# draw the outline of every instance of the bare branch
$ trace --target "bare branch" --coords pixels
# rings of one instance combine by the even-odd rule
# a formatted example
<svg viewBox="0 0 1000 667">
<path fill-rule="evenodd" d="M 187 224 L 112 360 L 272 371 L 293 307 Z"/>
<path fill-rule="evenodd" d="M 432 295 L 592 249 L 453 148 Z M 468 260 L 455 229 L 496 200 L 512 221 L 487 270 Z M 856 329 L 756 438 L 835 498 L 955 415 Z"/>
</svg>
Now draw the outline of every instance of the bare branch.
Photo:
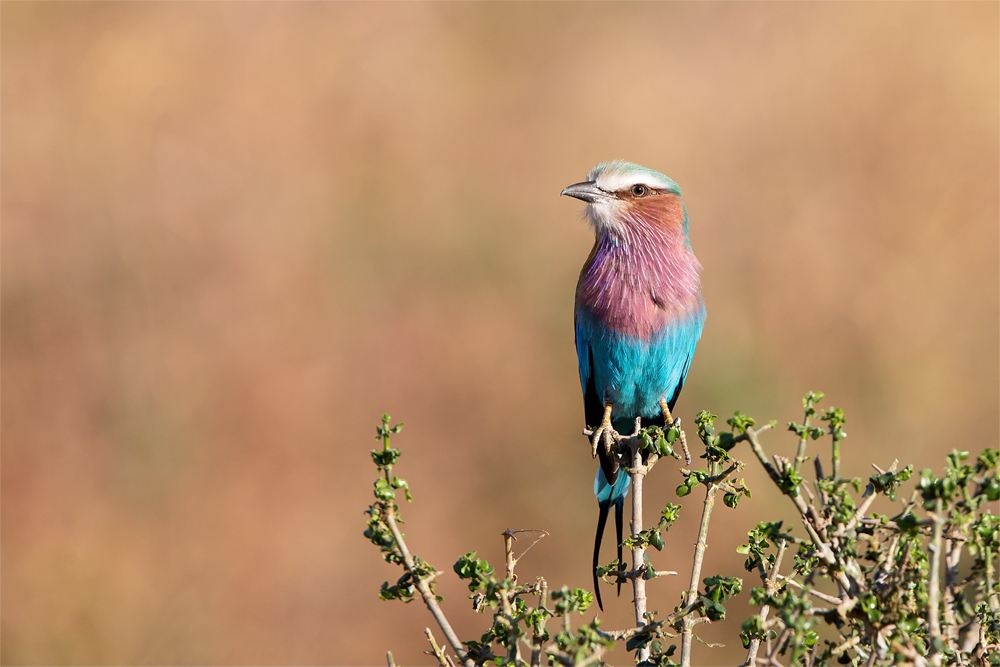
<svg viewBox="0 0 1000 667">
<path fill-rule="evenodd" d="M 434 655 L 438 661 L 439 667 L 449 667 L 448 663 L 445 656 L 442 648 L 437 643 L 429 627 L 425 629 L 425 635 L 433 650 L 424 653 Z"/>
<path fill-rule="evenodd" d="M 718 486 L 717 481 L 709 481 L 706 486 L 706 494 L 703 506 L 703 512 L 696 543 L 692 567 L 691 577 L 685 600 L 686 606 L 691 607 L 698 601 L 698 588 L 701 581 L 701 573 L 706 549 L 709 524 L 715 501 L 715 496 Z M 691 655 L 694 620 L 690 615 L 684 617 L 682 629 L 681 662 L 682 667 L 689 667 L 691 663 Z M 713 464 L 718 470 L 719 464 Z M 735 470 L 735 465 L 728 470 Z M 715 475 L 715 479 L 719 479 L 719 475 Z"/>
<path fill-rule="evenodd" d="M 645 564 L 644 554 L 645 550 L 642 539 L 638 539 L 639 534 L 643 529 L 642 504 L 643 481 L 646 471 L 642 465 L 640 445 L 637 439 L 633 439 L 631 445 L 632 468 L 630 472 L 632 513 L 631 528 L 631 535 L 633 539 L 632 558 L 633 570 L 637 570 Z M 647 620 L 645 616 L 647 610 L 646 605 L 645 580 L 640 576 L 632 578 L 634 597 L 635 621 L 637 627 L 645 626 Z M 637 662 L 646 661 L 649 657 L 649 649 L 644 646 L 637 650 L 636 655 Z"/>
<path fill-rule="evenodd" d="M 844 604 L 845 600 L 827 594 L 810 587 L 808 593 L 824 601 L 837 606 Z M 779 575 L 779 578 L 792 586 L 801 590 L 805 590 L 804 587 L 792 578 Z"/>
<path fill-rule="evenodd" d="M 531 667 L 540 667 L 544 639 L 544 626 L 543 629 L 543 633 L 539 634 L 533 635 L 532 642 Z M 548 593 L 547 583 L 545 579 L 539 579 L 538 583 L 539 593 L 539 600 L 537 608 L 542 609 L 546 608 Z M 544 625 L 544 619 L 541 623 Z"/>
<path fill-rule="evenodd" d="M 385 509 L 385 520 L 392 533 L 398 549 L 403 557 L 404 563 L 425 603 L 444 633 L 449 644 L 454 652 L 467 667 L 473 667 L 473 661 L 469 659 L 461 642 L 454 632 L 439 605 L 436 596 L 430 590 L 426 580 L 420 577 L 416 569 L 413 558 L 408 549 L 396 522 L 393 508 L 391 503 L 384 503 Z"/>
<path fill-rule="evenodd" d="M 770 595 L 775 594 L 775 583 L 780 576 L 779 571 L 786 547 L 786 540 L 781 540 L 774 564 L 765 582 L 765 590 Z M 760 642 L 760 637 L 755 637 L 751 640 L 744 666 L 750 666 L 756 663 Z M 770 606 L 765 604 L 761 606 L 759 614 L 761 628 L 763 626 L 769 614 Z"/>
<path fill-rule="evenodd" d="M 929 642 L 930 646 L 929 654 L 932 664 L 941 665 L 941 656 L 936 645 L 941 642 L 941 634 L 939 610 L 941 552 L 943 547 L 942 538 L 942 525 L 945 521 L 942 517 L 942 498 L 935 498 L 935 510 L 932 516 L 934 523 L 932 541 L 929 547 L 932 554 L 930 568 L 930 578 L 928 586 L 927 621 Z"/>
</svg>

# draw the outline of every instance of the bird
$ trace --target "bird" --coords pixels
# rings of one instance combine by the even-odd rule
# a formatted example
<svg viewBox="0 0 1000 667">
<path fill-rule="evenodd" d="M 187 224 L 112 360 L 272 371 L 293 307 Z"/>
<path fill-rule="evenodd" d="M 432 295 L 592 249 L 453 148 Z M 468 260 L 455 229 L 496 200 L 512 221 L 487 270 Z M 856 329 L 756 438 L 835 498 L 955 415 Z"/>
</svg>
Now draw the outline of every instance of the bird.
<svg viewBox="0 0 1000 667">
<path fill-rule="evenodd" d="M 701 291 L 701 265 L 693 253 L 688 230 L 688 217 L 679 186 L 661 172 L 619 160 L 597 164 L 584 181 L 565 187 L 560 193 L 587 202 L 583 214 L 595 233 L 595 243 L 579 275 L 574 306 L 575 337 L 586 424 L 592 429 L 591 446 L 599 461 L 594 483 L 599 513 L 593 560 L 595 594 L 603 612 L 597 573 L 601 543 L 610 507 L 615 508 L 619 563 L 622 557 L 622 513 L 629 482 L 609 444 L 618 433 L 628 433 L 640 417 L 644 426 L 673 424 L 671 413 L 681 391 L 707 315 Z"/>
</svg>

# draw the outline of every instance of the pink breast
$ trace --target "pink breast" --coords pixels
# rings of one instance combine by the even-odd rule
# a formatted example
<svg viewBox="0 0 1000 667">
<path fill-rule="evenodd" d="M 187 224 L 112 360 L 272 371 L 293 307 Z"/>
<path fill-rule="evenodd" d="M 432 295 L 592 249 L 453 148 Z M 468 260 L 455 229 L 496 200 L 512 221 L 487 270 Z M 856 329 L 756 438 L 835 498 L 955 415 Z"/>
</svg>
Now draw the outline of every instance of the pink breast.
<svg viewBox="0 0 1000 667">
<path fill-rule="evenodd" d="M 684 317 L 700 306 L 700 264 L 687 244 L 685 231 L 677 219 L 683 212 L 672 206 L 653 210 L 633 208 L 624 220 L 625 226 L 622 233 L 604 232 L 598 239 L 578 282 L 577 307 L 587 307 L 607 328 L 638 338 L 647 339 L 671 322 Z"/>
</svg>

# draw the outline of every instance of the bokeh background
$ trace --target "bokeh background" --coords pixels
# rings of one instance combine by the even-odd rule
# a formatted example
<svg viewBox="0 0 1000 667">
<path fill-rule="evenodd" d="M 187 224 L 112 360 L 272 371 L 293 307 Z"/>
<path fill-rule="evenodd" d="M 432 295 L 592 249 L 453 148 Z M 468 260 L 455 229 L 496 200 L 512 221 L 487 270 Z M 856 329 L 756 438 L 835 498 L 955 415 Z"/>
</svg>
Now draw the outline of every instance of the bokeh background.
<svg viewBox="0 0 1000 667">
<path fill-rule="evenodd" d="M 587 587 L 596 511 L 571 326 L 574 281 L 593 240 L 577 202 L 557 195 L 599 161 L 622 157 L 666 172 L 683 187 L 710 316 L 677 411 L 686 422 L 703 407 L 725 417 L 738 407 L 762 420 L 800 418 L 800 396 L 820 389 L 848 415 L 845 473 L 867 477 L 871 461 L 941 467 L 946 451 L 998 445 L 999 12 L 997 3 L 353 4 L 5 3 L 0 7 L 2 104 L 2 572 L 0 658 L 4 664 L 382 664 L 387 649 L 403 664 L 428 664 L 422 631 L 432 620 L 420 606 L 379 602 L 377 588 L 398 575 L 361 536 L 374 473 L 368 453 L 382 411 L 404 422 L 402 474 L 417 499 L 405 512 L 411 548 L 443 570 L 471 549 L 500 565 L 504 528 L 541 528 L 552 532 L 518 566 L 522 578 Z M 705 572 L 746 576 L 735 548 L 758 520 L 792 516 L 750 460 L 751 501 L 716 513 Z M 683 576 L 651 582 L 652 609 L 671 610 L 684 584 L 700 506 L 690 501 L 655 562 Z M 741 659 L 737 626 L 751 611 L 744 595 L 729 604 L 731 622 L 703 630 L 728 648 L 696 648 L 698 664 L 734 664 Z M 471 613 L 461 584 L 448 573 L 438 587 L 460 635 L 476 638 L 489 620 Z M 672 496 L 679 475 L 668 461 L 647 482 L 650 516 Z M 629 623 L 631 597 L 607 595 L 606 627 Z M 795 437 L 778 431 L 765 439 L 771 452 L 790 454 Z"/>
</svg>

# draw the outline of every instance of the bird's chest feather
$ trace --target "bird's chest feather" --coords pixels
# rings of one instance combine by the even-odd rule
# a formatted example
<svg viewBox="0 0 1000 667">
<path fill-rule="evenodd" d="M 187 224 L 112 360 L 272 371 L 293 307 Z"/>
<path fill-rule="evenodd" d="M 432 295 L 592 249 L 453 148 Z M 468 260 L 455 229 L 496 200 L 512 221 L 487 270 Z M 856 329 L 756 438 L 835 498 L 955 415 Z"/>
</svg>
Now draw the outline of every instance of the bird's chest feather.
<svg viewBox="0 0 1000 667">
<path fill-rule="evenodd" d="M 577 289 L 576 308 L 579 313 L 585 309 L 600 325 L 620 334 L 647 341 L 669 326 L 687 318 L 701 306 L 700 287 L 700 265 L 688 246 L 682 233 L 652 229 L 639 228 L 628 230 L 630 236 L 600 235 L 581 273 Z"/>
</svg>

